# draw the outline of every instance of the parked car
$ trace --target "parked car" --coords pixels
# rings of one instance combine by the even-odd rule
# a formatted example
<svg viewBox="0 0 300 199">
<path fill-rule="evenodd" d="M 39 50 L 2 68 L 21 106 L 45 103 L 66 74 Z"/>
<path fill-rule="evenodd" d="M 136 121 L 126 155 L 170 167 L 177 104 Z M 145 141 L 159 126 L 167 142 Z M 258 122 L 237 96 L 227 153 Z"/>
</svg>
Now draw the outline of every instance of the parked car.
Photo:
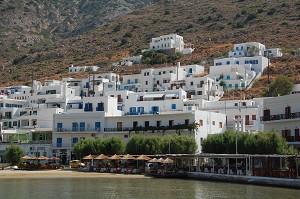
<svg viewBox="0 0 300 199">
<path fill-rule="evenodd" d="M 80 160 L 71 160 L 69 164 L 71 168 L 81 168 L 85 167 L 85 164 L 80 162 Z"/>
</svg>

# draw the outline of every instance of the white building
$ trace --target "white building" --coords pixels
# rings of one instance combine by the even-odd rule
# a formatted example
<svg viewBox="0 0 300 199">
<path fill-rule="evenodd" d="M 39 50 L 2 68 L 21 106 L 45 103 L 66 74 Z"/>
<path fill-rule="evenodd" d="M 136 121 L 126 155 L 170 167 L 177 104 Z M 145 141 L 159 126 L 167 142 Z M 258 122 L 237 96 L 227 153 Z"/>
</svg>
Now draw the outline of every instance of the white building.
<svg viewBox="0 0 300 199">
<path fill-rule="evenodd" d="M 282 57 L 283 55 L 281 48 L 270 48 L 272 49 L 268 49 L 265 51 L 265 55 L 263 56 L 268 57 L 273 57 L 277 58 L 278 57 Z"/>
<path fill-rule="evenodd" d="M 264 129 L 270 131 L 276 131 L 283 137 L 287 139 L 288 143 L 295 146 L 300 150 L 300 136 L 299 132 L 300 124 L 300 94 L 298 93 L 296 94 L 288 95 L 270 98 L 265 98 L 263 102 L 263 115 L 261 118 L 262 124 L 264 125 Z"/>
<path fill-rule="evenodd" d="M 227 128 L 232 130 L 236 130 L 237 122 L 241 128 L 240 127 L 239 131 L 244 132 L 255 132 L 264 130 L 263 126 L 260 121 L 262 115 L 263 99 L 258 99 L 246 100 L 242 99 L 240 100 L 232 100 L 224 101 L 206 102 L 198 109 L 208 111 L 212 111 L 225 114 L 226 116 L 226 124 Z"/>
<path fill-rule="evenodd" d="M 239 57 L 249 57 L 258 56 L 262 56 L 266 55 L 263 53 L 267 50 L 266 49 L 265 45 L 262 44 L 258 42 L 245 42 L 247 43 L 234 44 L 234 48 L 232 52 L 231 50 L 228 55 L 229 58 L 234 57 L 238 58 Z"/>
<path fill-rule="evenodd" d="M 121 66 L 132 66 L 133 64 L 137 64 L 141 63 L 142 57 L 142 55 L 137 55 L 139 56 L 135 56 L 123 58 L 121 60 Z"/>
<path fill-rule="evenodd" d="M 71 65 L 69 68 L 69 73 L 73 73 L 86 72 L 96 71 L 100 68 L 97 66 L 75 66 Z"/>
<path fill-rule="evenodd" d="M 150 45 L 150 50 L 172 50 L 172 48 L 174 52 L 172 53 L 180 52 L 184 54 L 191 54 L 194 50 L 193 45 L 188 45 L 184 43 L 183 37 L 176 34 L 171 34 L 167 35 L 163 35 L 159 37 L 153 38 L 152 39 Z"/>
</svg>

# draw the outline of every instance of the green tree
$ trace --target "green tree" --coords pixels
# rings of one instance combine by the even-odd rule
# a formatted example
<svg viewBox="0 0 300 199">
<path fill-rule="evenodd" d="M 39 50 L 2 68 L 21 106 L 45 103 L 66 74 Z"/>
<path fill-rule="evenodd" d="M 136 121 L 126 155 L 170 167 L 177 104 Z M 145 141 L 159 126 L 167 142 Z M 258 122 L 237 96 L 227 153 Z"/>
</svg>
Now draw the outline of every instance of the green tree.
<svg viewBox="0 0 300 199">
<path fill-rule="evenodd" d="M 270 86 L 269 91 L 267 89 L 263 94 L 263 96 L 280 96 L 289 94 L 291 92 L 294 85 L 293 81 L 288 77 L 286 76 L 280 75 L 276 80 L 272 82 Z"/>
<path fill-rule="evenodd" d="M 81 158 L 90 154 L 95 155 L 103 153 L 104 149 L 104 143 L 102 139 L 98 138 L 96 139 L 89 139 L 81 140 L 77 143 L 75 145 L 73 149 L 74 155 L 75 153 L 76 158 L 81 159 Z"/>
<path fill-rule="evenodd" d="M 134 135 L 129 141 L 126 146 L 126 152 L 130 154 L 136 154 L 138 155 L 145 154 L 149 155 L 158 154 L 160 153 L 159 142 L 160 144 L 160 138 L 156 137 L 146 137 L 139 135 Z"/>
<path fill-rule="evenodd" d="M 179 154 L 192 154 L 196 152 L 197 146 L 195 139 L 191 137 L 187 136 L 173 136 L 171 137 L 166 137 L 162 138 L 160 144 L 161 152 L 164 153 Z M 169 150 L 170 148 L 170 152 Z"/>
<path fill-rule="evenodd" d="M 6 150 L 4 154 L 4 156 L 8 162 L 12 164 L 13 165 L 17 165 L 20 161 L 21 157 L 24 155 L 24 151 L 18 146 L 14 145 L 10 145 Z"/>
<path fill-rule="evenodd" d="M 238 153 L 241 154 L 294 154 L 298 152 L 292 147 L 288 146 L 286 140 L 280 136 L 277 132 L 270 132 L 264 131 L 266 132 L 250 133 L 237 132 L 238 146 Z M 227 131 L 223 134 L 209 135 L 202 143 L 202 151 L 205 153 L 234 154 L 236 152 L 235 147 L 235 143 L 236 133 L 232 131 Z"/>
<path fill-rule="evenodd" d="M 125 145 L 124 141 L 120 138 L 116 137 L 110 137 L 112 138 L 105 139 L 103 145 L 104 145 L 103 152 L 105 154 L 110 155 L 119 154 L 123 154 L 125 151 Z"/>
</svg>

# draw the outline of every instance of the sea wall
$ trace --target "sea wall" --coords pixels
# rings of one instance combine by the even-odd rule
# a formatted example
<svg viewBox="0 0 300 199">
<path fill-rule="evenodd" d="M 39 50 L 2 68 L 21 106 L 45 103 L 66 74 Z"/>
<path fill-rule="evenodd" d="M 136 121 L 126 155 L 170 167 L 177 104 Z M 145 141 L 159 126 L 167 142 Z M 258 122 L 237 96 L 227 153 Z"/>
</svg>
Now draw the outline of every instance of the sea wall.
<svg viewBox="0 0 300 199">
<path fill-rule="evenodd" d="M 276 178 L 267 177 L 249 176 L 236 175 L 218 174 L 207 173 L 193 172 L 186 172 L 188 178 L 203 180 L 218 181 L 219 181 L 235 183 L 252 184 L 257 185 L 274 186 L 279 187 L 293 188 L 300 189 L 300 179 L 296 179 Z"/>
</svg>

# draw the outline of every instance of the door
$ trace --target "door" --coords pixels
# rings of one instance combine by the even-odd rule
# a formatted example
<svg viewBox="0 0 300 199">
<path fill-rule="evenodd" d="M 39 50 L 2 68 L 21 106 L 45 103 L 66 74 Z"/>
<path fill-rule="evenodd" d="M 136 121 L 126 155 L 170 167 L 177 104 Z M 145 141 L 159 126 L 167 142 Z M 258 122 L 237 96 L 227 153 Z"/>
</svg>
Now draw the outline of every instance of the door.
<svg viewBox="0 0 300 199">
<path fill-rule="evenodd" d="M 85 122 L 80 122 L 80 131 L 85 131 Z"/>
<path fill-rule="evenodd" d="M 122 131 L 122 122 L 117 122 L 117 129 L 118 131 Z"/>
<path fill-rule="evenodd" d="M 264 111 L 264 116 L 263 121 L 270 121 L 270 111 L 271 110 L 267 109 L 265 110 Z"/>
<path fill-rule="evenodd" d="M 245 115 L 245 125 L 250 125 L 250 120 L 249 115 Z"/>
<path fill-rule="evenodd" d="M 285 108 L 285 119 L 290 119 L 291 117 L 291 108 L 292 107 L 288 106 L 286 107 Z"/>
</svg>

